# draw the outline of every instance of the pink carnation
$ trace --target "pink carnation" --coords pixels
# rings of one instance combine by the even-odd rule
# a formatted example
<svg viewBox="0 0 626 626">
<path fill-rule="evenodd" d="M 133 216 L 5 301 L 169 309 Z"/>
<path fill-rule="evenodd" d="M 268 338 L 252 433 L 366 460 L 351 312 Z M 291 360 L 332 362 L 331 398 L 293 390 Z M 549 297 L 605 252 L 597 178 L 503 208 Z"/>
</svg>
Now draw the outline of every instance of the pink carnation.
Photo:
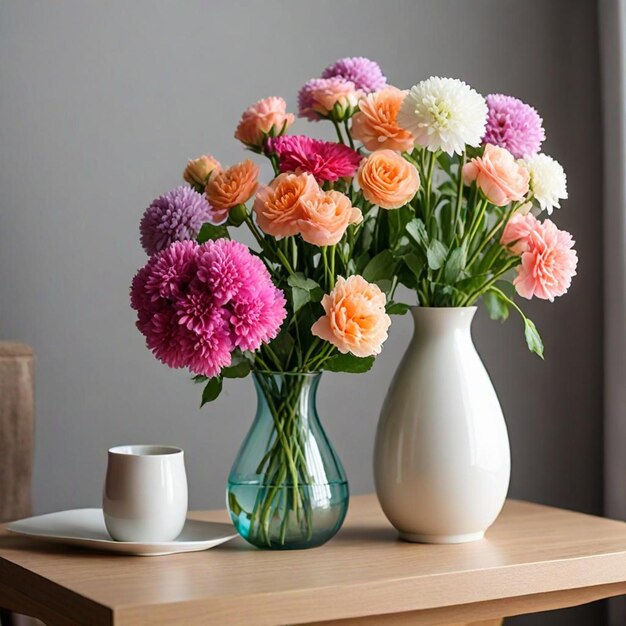
<svg viewBox="0 0 626 626">
<path fill-rule="evenodd" d="M 360 154 L 354 150 L 341 144 L 323 141 L 302 135 L 294 135 L 271 138 L 267 141 L 267 150 L 278 155 L 281 172 L 289 172 L 302 171 L 311 173 L 318 181 L 335 181 L 340 178 L 353 176 L 357 169 L 362 158 Z"/>
<path fill-rule="evenodd" d="M 520 255 L 529 249 L 529 236 L 541 224 L 534 215 L 530 213 L 523 215 L 519 213 L 515 213 L 506 225 L 502 234 L 500 242 L 503 246 L 507 246 L 512 253 L 516 255 Z"/>
<path fill-rule="evenodd" d="M 223 239 L 199 245 L 193 241 L 175 242 L 168 248 L 151 257 L 134 278 L 131 287 L 131 307 L 137 311 L 137 327 L 146 338 L 146 345 L 160 361 L 173 368 L 187 367 L 191 372 L 211 377 L 219 375 L 222 368 L 231 364 L 231 352 L 237 348 L 253 351 L 276 336 L 286 315 L 284 295 L 273 284 L 266 268 L 243 244 Z"/>
<path fill-rule="evenodd" d="M 521 265 L 517 267 L 517 276 L 514 280 L 514 284 L 519 295 L 530 300 L 534 296 L 543 299 L 553 301 L 555 297 L 565 294 L 570 287 L 572 278 L 576 275 L 577 255 L 573 249 L 574 241 L 568 232 L 559 230 L 551 220 L 546 220 L 542 223 L 538 222 L 534 228 L 527 237 L 527 249 L 521 254 Z"/>
</svg>

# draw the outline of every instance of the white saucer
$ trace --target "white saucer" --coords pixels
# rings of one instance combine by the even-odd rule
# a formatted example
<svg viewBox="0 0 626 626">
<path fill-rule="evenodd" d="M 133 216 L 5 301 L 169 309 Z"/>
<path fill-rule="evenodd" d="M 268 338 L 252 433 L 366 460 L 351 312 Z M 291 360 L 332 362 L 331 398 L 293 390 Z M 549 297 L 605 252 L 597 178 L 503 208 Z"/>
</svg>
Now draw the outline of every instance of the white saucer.
<svg viewBox="0 0 626 626">
<path fill-rule="evenodd" d="M 106 530 L 102 510 L 93 508 L 71 510 L 43 515 L 20 520 L 7 524 L 6 528 L 11 532 L 47 541 L 79 546 L 92 549 L 129 555 L 146 556 L 155 556 L 206 550 L 225 542 L 238 535 L 232 526 L 224 523 L 208 522 L 187 519 L 182 532 L 175 541 L 147 543 L 114 541 Z"/>
</svg>

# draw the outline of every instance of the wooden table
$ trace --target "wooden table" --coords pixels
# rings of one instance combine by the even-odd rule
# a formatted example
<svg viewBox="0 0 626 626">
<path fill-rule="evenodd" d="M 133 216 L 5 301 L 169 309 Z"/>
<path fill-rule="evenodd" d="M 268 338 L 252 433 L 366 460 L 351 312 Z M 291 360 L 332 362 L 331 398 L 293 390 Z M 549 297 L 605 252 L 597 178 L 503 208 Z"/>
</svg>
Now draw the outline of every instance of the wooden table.
<svg viewBox="0 0 626 626">
<path fill-rule="evenodd" d="M 207 552 L 148 558 L 106 555 L 46 544 L 0 531 L 0 606 L 41 618 L 50 626 L 232 625 L 261 626 L 316 623 L 326 626 L 361 626 L 471 624 L 499 624 L 502 617 L 575 605 L 626 593 L 626 524 L 619 522 L 519 501 L 508 501 L 500 518 L 481 542 L 458 545 L 425 545 L 400 542 L 388 524 L 373 496 L 354 496 L 346 522 L 338 536 L 324 547 L 308 551 L 276 552 L 255 550 L 239 539 Z M 199 519 L 224 521 L 225 511 L 192 514 Z"/>
</svg>

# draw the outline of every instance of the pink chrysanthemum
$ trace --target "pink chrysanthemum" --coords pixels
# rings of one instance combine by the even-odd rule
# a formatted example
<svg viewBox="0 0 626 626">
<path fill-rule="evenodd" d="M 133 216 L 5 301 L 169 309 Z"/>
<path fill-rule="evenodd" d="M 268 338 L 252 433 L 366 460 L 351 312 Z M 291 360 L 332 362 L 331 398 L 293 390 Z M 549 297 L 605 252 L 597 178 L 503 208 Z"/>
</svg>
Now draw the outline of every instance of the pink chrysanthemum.
<svg viewBox="0 0 626 626">
<path fill-rule="evenodd" d="M 271 290 L 267 289 L 247 288 L 240 292 L 237 299 L 232 308 L 232 313 L 229 320 L 232 328 L 232 339 L 235 346 L 243 350 L 254 350 L 256 346 L 271 341 L 276 335 L 286 315 L 285 299 L 281 291 L 276 289 Z"/>
<path fill-rule="evenodd" d="M 179 186 L 154 200 L 146 210 L 141 220 L 140 225 L 141 245 L 149 256 L 167 248 L 174 241 L 192 240 L 196 238 L 202 225 L 211 219 L 212 209 L 204 196 L 187 186 Z"/>
<path fill-rule="evenodd" d="M 146 345 L 160 361 L 173 368 L 187 367 L 191 372 L 211 377 L 219 375 L 222 368 L 231 364 L 231 352 L 237 348 L 253 351 L 276 336 L 286 315 L 285 300 L 281 291 L 274 286 L 264 264 L 242 244 L 223 239 L 200 245 L 192 241 L 175 242 L 168 248 L 152 256 L 134 277 L 131 287 L 131 307 L 137 311 L 137 327 L 146 338 Z"/>
<path fill-rule="evenodd" d="M 339 60 L 327 67 L 322 74 L 322 78 L 340 77 L 353 83 L 357 89 L 366 93 L 370 93 L 382 89 L 386 84 L 387 80 L 380 67 L 377 63 L 365 57 L 346 57 Z"/>
<path fill-rule="evenodd" d="M 198 267 L 197 276 L 199 280 L 206 284 L 216 302 L 222 304 L 233 300 L 246 285 L 263 275 L 263 279 L 268 277 L 266 268 L 259 259 L 250 255 L 247 247 L 239 242 L 222 239 L 216 241 L 210 246 L 202 248 L 198 254 Z"/>
<path fill-rule="evenodd" d="M 500 94 L 493 94 L 486 97 L 488 108 L 488 115 L 486 131 L 482 141 L 485 144 L 492 144 L 505 148 L 517 158 L 535 154 L 539 151 L 541 144 L 545 139 L 545 132 L 542 124 L 542 120 L 537 111 L 529 105 L 516 98 Z"/>
<path fill-rule="evenodd" d="M 281 172 L 287 172 L 302 171 L 311 173 L 318 181 L 335 181 L 343 177 L 353 176 L 358 168 L 362 158 L 360 154 L 354 150 L 341 144 L 318 140 L 302 135 L 295 135 L 291 136 L 283 136 L 269 139 L 266 144 L 268 151 L 278 154 Z"/>
</svg>

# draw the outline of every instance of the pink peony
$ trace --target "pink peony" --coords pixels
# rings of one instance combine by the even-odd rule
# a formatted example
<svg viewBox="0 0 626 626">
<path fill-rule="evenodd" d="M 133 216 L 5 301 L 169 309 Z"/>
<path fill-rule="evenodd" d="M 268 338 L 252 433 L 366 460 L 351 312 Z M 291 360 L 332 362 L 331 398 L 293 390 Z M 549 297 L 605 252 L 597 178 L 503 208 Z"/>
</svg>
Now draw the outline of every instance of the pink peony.
<svg viewBox="0 0 626 626">
<path fill-rule="evenodd" d="M 286 104 L 284 99 L 279 97 L 269 97 L 255 103 L 245 110 L 235 132 L 235 138 L 250 147 L 261 148 L 267 136 L 271 135 L 275 136 L 282 135 L 294 121 L 295 115 L 286 112 Z"/>
<path fill-rule="evenodd" d="M 551 220 L 546 220 L 542 223 L 538 222 L 527 238 L 527 249 L 521 254 L 521 265 L 517 267 L 517 277 L 513 280 L 517 293 L 522 297 L 530 299 L 534 296 L 552 301 L 557 297 L 566 293 L 570 286 L 572 277 L 576 275 L 577 255 L 573 249 L 574 241 L 568 232 L 559 230 Z"/>
<path fill-rule="evenodd" d="M 137 327 L 145 337 L 147 346 L 160 361 L 173 368 L 187 367 L 191 372 L 211 377 L 219 375 L 222 368 L 231 364 L 231 352 L 237 348 L 253 351 L 276 336 L 286 315 L 284 295 L 273 284 L 266 268 L 243 244 L 223 239 L 199 245 L 192 241 L 175 242 L 168 248 L 151 257 L 135 276 L 131 286 L 131 307 L 137 311 Z"/>
<path fill-rule="evenodd" d="M 281 172 L 290 172 L 301 171 L 310 173 L 319 181 L 335 181 L 343 177 L 350 177 L 354 175 L 362 158 L 360 154 L 354 150 L 341 144 L 323 141 L 302 135 L 293 135 L 271 138 L 266 142 L 267 150 L 278 155 Z"/>
</svg>

